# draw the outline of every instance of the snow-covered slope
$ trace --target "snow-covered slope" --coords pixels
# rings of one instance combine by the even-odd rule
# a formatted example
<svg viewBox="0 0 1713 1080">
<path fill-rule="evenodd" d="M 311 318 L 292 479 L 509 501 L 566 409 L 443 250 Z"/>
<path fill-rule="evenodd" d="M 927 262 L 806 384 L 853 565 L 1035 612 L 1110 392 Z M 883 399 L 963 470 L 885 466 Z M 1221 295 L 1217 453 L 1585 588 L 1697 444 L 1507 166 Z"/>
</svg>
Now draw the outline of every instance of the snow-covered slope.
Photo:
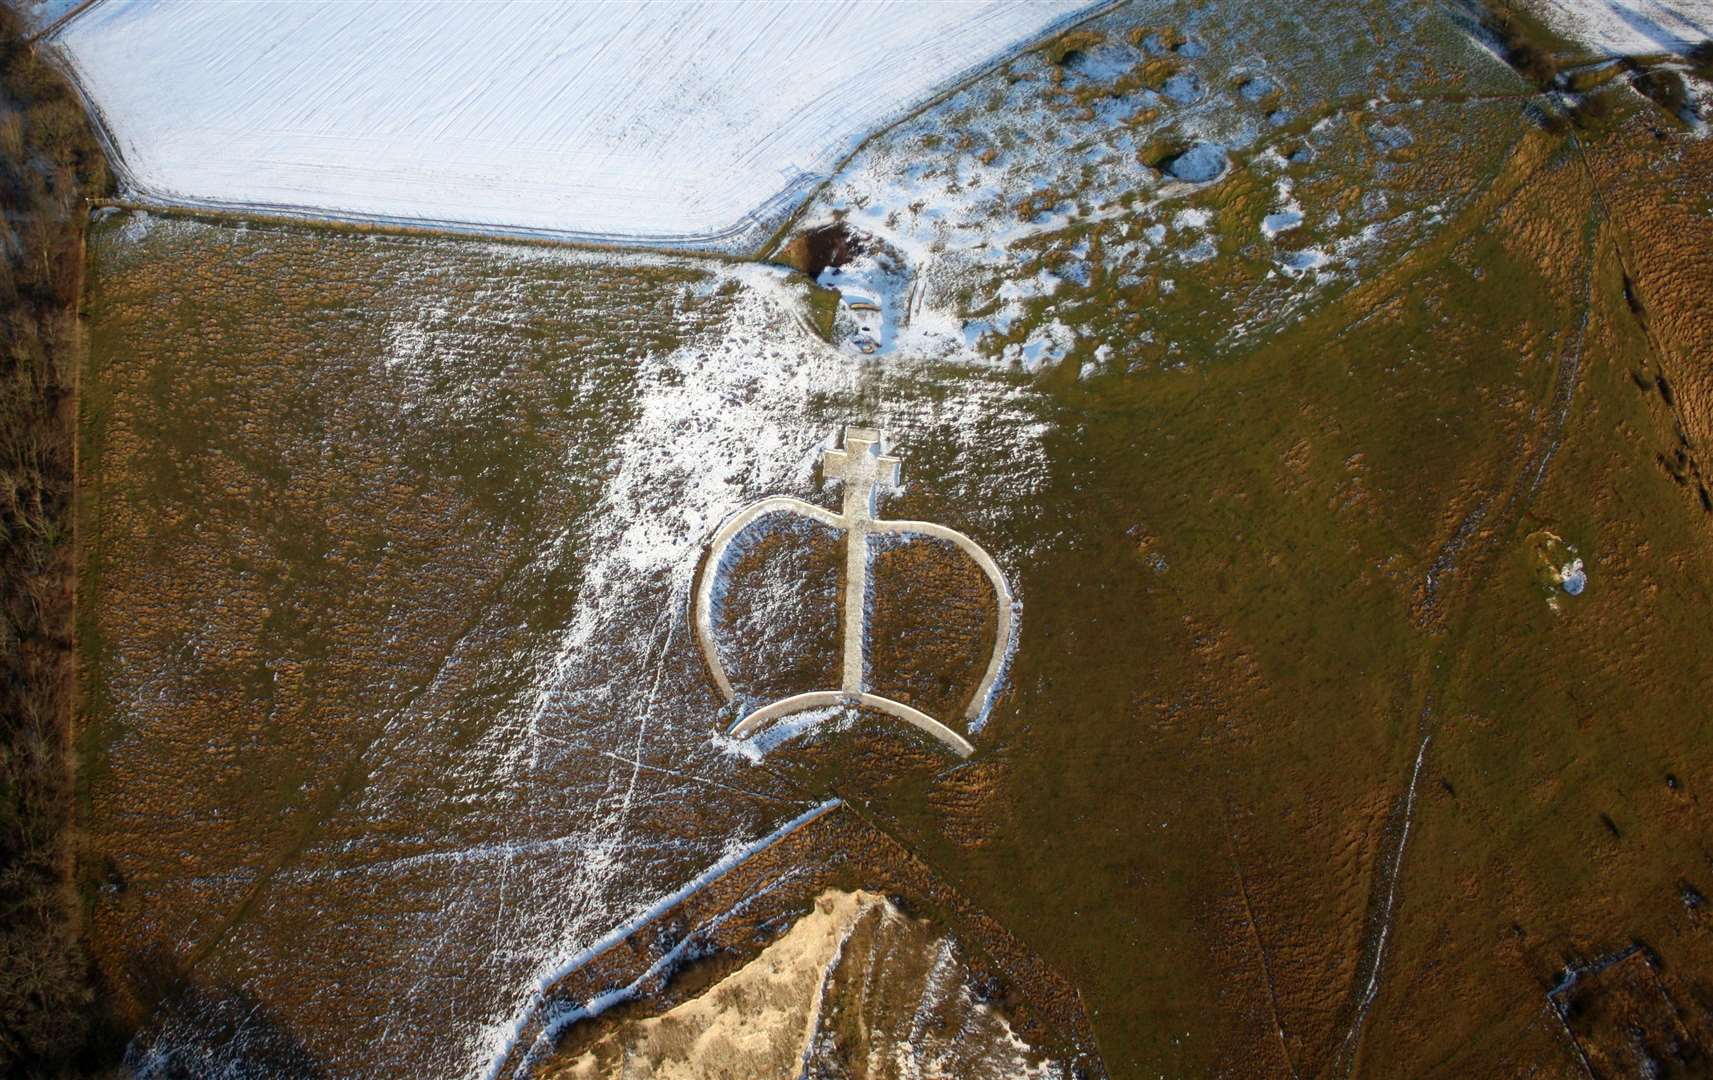
<svg viewBox="0 0 1713 1080">
<path fill-rule="evenodd" d="M 284 208 L 337 217 L 413 220 L 631 241 L 737 247 L 757 237 L 867 134 L 956 80 L 1091 7 L 1089 0 L 849 0 L 815 3 L 716 0 L 552 5 L 506 0 L 481 3 L 311 2 L 240 4 L 187 0 L 147 3 L 111 0 L 73 18 L 55 39 L 113 136 L 132 193 L 166 203 Z"/>
<path fill-rule="evenodd" d="M 1713 0 L 1534 0 L 1533 6 L 1556 30 L 1601 52 L 1617 55 L 1643 55 L 1661 53 L 1682 53 L 1713 36 Z"/>
</svg>

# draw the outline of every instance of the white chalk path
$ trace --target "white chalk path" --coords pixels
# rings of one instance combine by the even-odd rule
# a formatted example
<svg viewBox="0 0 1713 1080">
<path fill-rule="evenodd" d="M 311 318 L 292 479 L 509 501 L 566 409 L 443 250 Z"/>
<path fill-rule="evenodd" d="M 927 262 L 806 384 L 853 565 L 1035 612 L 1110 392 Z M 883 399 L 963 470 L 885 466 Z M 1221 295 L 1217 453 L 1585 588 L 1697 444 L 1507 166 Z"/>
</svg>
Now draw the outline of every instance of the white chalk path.
<svg viewBox="0 0 1713 1080">
<path fill-rule="evenodd" d="M 986 713 L 1010 653 L 1015 630 L 1015 597 L 994 558 L 965 534 L 935 523 L 910 520 L 884 520 L 875 518 L 877 494 L 899 483 L 899 460 L 884 453 L 884 435 L 867 429 L 846 428 L 843 449 L 826 450 L 823 459 L 824 476 L 844 484 L 842 513 L 835 513 L 794 497 L 776 496 L 753 502 L 726 521 L 711 540 L 696 598 L 695 624 L 699 640 L 716 685 L 729 703 L 738 698 L 721 661 L 713 627 L 717 585 L 721 584 L 723 560 L 734 541 L 758 520 L 773 514 L 794 514 L 837 528 L 847 533 L 843 622 L 842 688 L 811 691 L 766 704 L 747 713 L 731 729 L 732 736 L 745 739 L 776 719 L 806 711 L 855 704 L 889 714 L 931 735 L 962 757 L 975 751 L 967 738 L 919 709 L 866 690 L 868 624 L 868 580 L 872 555 L 869 536 L 879 532 L 925 536 L 953 543 L 980 567 L 994 590 L 997 614 L 996 641 L 983 676 L 963 714 L 966 725 L 975 723 Z"/>
</svg>

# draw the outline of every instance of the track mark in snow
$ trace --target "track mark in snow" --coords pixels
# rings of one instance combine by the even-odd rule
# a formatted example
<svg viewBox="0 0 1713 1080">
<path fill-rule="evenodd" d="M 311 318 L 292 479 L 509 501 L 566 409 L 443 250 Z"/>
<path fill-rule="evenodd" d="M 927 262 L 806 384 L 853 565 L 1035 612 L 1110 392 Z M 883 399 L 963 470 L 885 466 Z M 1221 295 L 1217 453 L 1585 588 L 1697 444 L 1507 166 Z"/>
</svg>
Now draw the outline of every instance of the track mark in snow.
<svg viewBox="0 0 1713 1080">
<path fill-rule="evenodd" d="M 697 783 L 715 787 L 748 797 L 773 802 L 786 802 L 790 801 L 778 797 L 737 787 L 692 774 L 647 764 L 606 751 L 601 751 L 600 755 L 631 766 L 637 769 L 651 771 L 684 779 Z"/>
<path fill-rule="evenodd" d="M 1385 899 L 1379 916 L 1376 940 L 1366 980 L 1351 1026 L 1339 1051 L 1339 1057 L 1343 1062 L 1345 1075 L 1350 1075 L 1354 1069 L 1359 1038 L 1370 1008 L 1377 994 L 1395 909 L 1403 859 L 1412 825 L 1419 780 L 1432 734 L 1426 734 L 1421 740 L 1407 791 L 1401 828 L 1390 862 Z"/>
</svg>

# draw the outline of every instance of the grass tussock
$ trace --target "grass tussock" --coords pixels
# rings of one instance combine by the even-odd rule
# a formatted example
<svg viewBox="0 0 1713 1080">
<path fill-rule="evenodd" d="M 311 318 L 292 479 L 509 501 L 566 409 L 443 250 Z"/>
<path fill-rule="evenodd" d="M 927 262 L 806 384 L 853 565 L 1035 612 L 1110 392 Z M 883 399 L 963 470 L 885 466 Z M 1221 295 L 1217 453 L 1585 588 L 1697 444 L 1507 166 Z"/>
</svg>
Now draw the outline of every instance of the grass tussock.
<svg viewBox="0 0 1713 1080">
<path fill-rule="evenodd" d="M 76 372 L 81 352 L 77 311 L 86 194 L 108 186 L 105 163 L 79 104 L 62 79 L 23 42 L 15 18 L 0 11 L 0 374 L 0 1075 L 47 1076 L 86 1071 L 93 984 L 81 941 L 78 898 L 73 885 L 71 719 L 73 699 L 73 581 L 72 518 Z"/>
<path fill-rule="evenodd" d="M 1687 86 L 1681 74 L 1676 71 L 1660 68 L 1653 68 L 1640 72 L 1634 79 L 1634 85 L 1637 90 L 1656 104 L 1668 115 L 1675 119 L 1679 117 L 1689 109 L 1691 104 Z"/>
<path fill-rule="evenodd" d="M 1551 86 L 1559 71 L 1559 64 L 1538 26 L 1533 21 L 1498 3 L 1489 3 L 1481 20 L 1485 28 L 1497 39 L 1506 62 L 1523 77 L 1540 88 L 1545 89 Z"/>
<path fill-rule="evenodd" d="M 1707 39 L 1693 47 L 1687 55 L 1687 59 L 1693 72 L 1702 79 L 1713 81 L 1713 39 Z"/>
<path fill-rule="evenodd" d="M 1105 35 L 1097 31 L 1076 30 L 1064 33 L 1048 43 L 1044 49 L 1047 60 L 1056 68 L 1061 68 L 1078 60 L 1089 50 L 1105 42 Z M 1060 72 L 1054 71 L 1054 79 L 1060 78 Z"/>
</svg>

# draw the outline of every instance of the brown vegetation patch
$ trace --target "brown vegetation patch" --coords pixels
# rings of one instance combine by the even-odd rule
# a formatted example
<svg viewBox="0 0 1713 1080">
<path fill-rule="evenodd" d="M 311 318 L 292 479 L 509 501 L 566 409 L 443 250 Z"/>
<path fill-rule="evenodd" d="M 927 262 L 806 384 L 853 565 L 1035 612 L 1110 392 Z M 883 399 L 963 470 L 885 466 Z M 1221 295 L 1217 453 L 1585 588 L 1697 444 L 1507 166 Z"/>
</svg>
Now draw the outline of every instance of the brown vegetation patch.
<svg viewBox="0 0 1713 1080">
<path fill-rule="evenodd" d="M 1047 44 L 1043 51 L 1052 68 L 1052 76 L 1055 82 L 1063 80 L 1063 68 L 1073 66 L 1091 49 L 1105 42 L 1105 35 L 1098 31 L 1079 30 L 1064 33 Z"/>
<path fill-rule="evenodd" d="M 0 263 L 0 510 L 0 770 L 0 1049 L 0 1073 L 58 1071 L 83 1049 L 92 994 L 73 885 L 71 719 L 73 688 L 73 518 L 75 391 L 82 346 L 77 314 L 87 193 L 103 191 L 109 181 L 100 149 L 70 88 L 23 41 L 15 15 L 0 10 L 0 218 L 6 256 Z"/>
<path fill-rule="evenodd" d="M 1181 31 L 1173 27 L 1144 27 L 1132 28 L 1127 35 L 1130 42 L 1134 47 L 1143 48 L 1150 38 L 1155 40 L 1163 50 L 1177 51 L 1187 40 Z"/>
<path fill-rule="evenodd" d="M 955 546 L 943 541 L 912 538 L 903 542 L 876 542 L 872 574 L 873 601 L 869 637 L 870 686 L 877 693 L 907 703 L 959 729 L 962 715 L 986 667 L 995 641 L 997 621 L 993 588 L 979 568 Z"/>
<path fill-rule="evenodd" d="M 826 526 L 808 522 L 785 524 L 766 519 L 756 526 L 767 530 L 728 561 L 716 634 L 725 651 L 722 658 L 734 688 L 744 698 L 762 704 L 812 690 L 839 687 L 842 638 L 839 605 L 844 549 L 842 534 Z"/>
<path fill-rule="evenodd" d="M 783 254 L 783 262 L 815 279 L 828 268 L 842 266 L 864 251 L 864 237 L 841 221 L 825 225 L 795 234 L 787 244 Z"/>
<path fill-rule="evenodd" d="M 330 836 L 350 836 L 365 860 L 387 860 L 420 848 L 422 835 L 500 837 L 519 827 L 521 796 L 490 787 L 470 802 L 443 795 L 461 771 L 447 762 L 480 760 L 497 721 L 537 678 L 525 657 L 549 655 L 582 598 L 620 435 L 634 420 L 639 358 L 668 351 L 723 319 L 727 301 L 695 267 L 488 256 L 465 242 L 398 237 L 368 238 L 285 225 L 216 226 L 156 215 L 116 215 L 91 230 L 90 361 L 84 373 L 80 673 L 86 687 L 79 740 L 88 798 L 82 829 L 107 868 L 89 890 L 93 952 L 105 975 L 151 1012 L 146 986 L 130 986 L 134 958 L 164 944 L 210 994 L 235 985 L 258 995 L 321 1062 L 377 1044 L 386 1023 L 445 1032 L 479 992 L 476 975 L 411 1006 L 407 1021 L 361 993 L 419 942 L 389 931 L 358 935 L 323 913 L 349 910 L 334 875 L 290 873 Z M 685 624 L 669 620 L 602 650 L 605 665 L 638 673 L 620 703 L 568 707 L 567 723 L 590 735 L 522 789 L 532 811 L 553 800 L 587 809 L 610 773 L 638 769 L 637 790 L 677 782 L 685 764 L 621 737 L 656 687 L 713 724 L 720 703 Z M 456 881 L 493 898 L 487 867 L 436 867 L 431 875 L 398 874 L 361 901 L 365 919 L 383 920 Z M 410 813 L 356 826 L 349 807 L 385 777 L 409 789 Z M 675 800 L 638 800 L 639 834 L 662 837 L 707 827 Z M 250 972 L 308 972 L 351 991 L 338 1001 L 258 987 Z M 706 864 L 692 849 L 664 850 L 660 877 L 680 881 Z M 673 585 L 662 576 L 644 604 L 608 612 L 633 623 L 665 608 Z M 377 747 L 390 718 L 411 715 L 412 748 L 399 755 Z"/>
<path fill-rule="evenodd" d="M 1637 943 L 1620 953 L 1618 958 L 1596 963 L 1567 976 L 1560 988 L 1549 994 L 1549 1002 L 1568 1032 L 1589 1075 L 1599 1080 L 1618 1080 L 1627 1076 L 1682 1077 L 1705 1075 L 1713 1068 L 1713 1059 L 1695 1029 L 1713 1029 L 1713 1012 L 1693 1001 L 1681 1002 L 1672 992 L 1646 947 Z"/>
<path fill-rule="evenodd" d="M 1143 164 L 1156 169 L 1166 170 L 1175 159 L 1190 149 L 1192 144 L 1188 139 L 1178 135 L 1161 135 L 1143 144 L 1138 150 L 1138 160 Z"/>
<path fill-rule="evenodd" d="M 1537 22 L 1497 3 L 1489 3 L 1482 19 L 1482 25 L 1498 39 L 1504 59 L 1523 77 L 1541 88 L 1549 87 L 1558 74 L 1559 64 Z"/>
</svg>

